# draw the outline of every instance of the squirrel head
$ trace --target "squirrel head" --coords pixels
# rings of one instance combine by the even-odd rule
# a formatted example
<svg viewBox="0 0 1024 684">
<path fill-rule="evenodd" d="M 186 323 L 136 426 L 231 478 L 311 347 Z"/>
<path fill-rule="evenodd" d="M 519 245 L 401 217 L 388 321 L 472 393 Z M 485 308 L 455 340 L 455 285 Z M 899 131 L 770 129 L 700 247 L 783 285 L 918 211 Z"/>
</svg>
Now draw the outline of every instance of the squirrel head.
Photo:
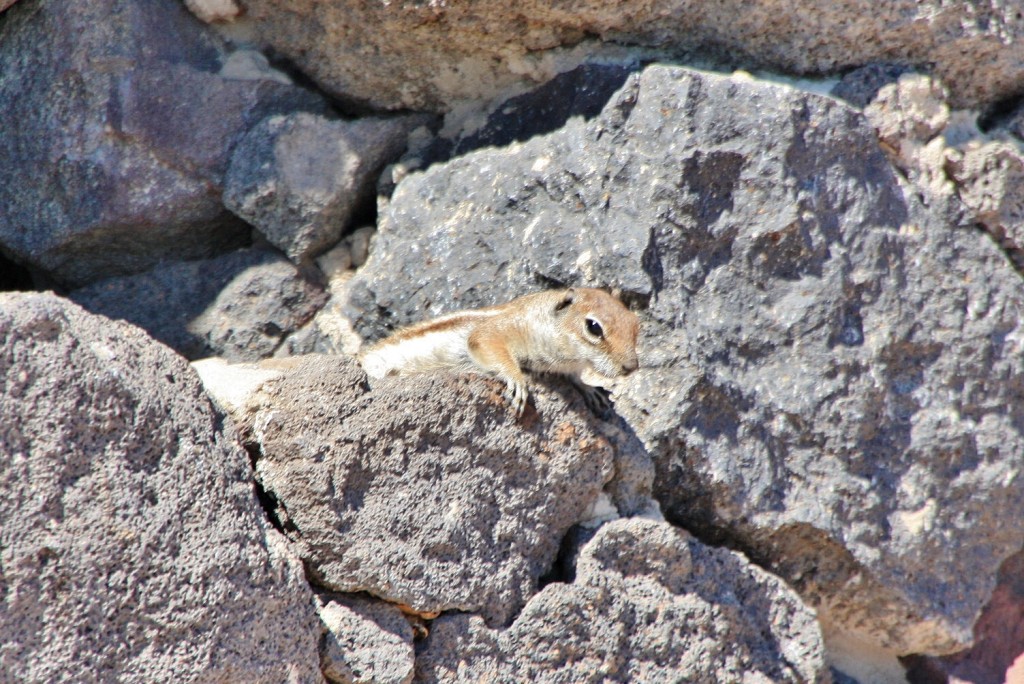
<svg viewBox="0 0 1024 684">
<path fill-rule="evenodd" d="M 555 311 L 576 341 L 583 356 L 595 371 L 608 377 L 626 376 L 636 370 L 639 366 L 636 349 L 639 326 L 639 319 L 617 299 L 604 291 L 590 288 L 573 288 L 566 291 L 556 305 Z"/>
</svg>

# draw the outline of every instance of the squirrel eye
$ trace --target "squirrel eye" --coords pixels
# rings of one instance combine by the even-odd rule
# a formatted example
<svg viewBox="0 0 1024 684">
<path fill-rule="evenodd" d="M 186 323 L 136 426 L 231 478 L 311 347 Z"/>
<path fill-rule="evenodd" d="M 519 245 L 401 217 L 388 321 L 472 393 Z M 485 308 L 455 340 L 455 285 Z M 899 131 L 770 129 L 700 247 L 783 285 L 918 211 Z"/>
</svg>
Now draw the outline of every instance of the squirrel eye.
<svg viewBox="0 0 1024 684">
<path fill-rule="evenodd" d="M 603 330 L 599 322 L 591 318 L 586 318 L 586 328 L 588 333 L 593 336 L 599 338 L 603 338 Z"/>
</svg>

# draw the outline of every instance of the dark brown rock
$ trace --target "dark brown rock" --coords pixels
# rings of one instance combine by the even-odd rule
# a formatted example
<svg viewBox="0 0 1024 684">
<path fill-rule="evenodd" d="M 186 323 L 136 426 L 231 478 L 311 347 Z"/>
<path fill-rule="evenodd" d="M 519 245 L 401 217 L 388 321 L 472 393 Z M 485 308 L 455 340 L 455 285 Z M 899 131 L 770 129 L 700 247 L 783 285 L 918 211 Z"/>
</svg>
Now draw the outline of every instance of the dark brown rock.
<svg viewBox="0 0 1024 684">
<path fill-rule="evenodd" d="M 1018 94 L 1024 67 L 1024 19 L 1014 3 L 994 4 L 980 0 L 954 3 L 902 0 L 869 7 L 860 2 L 790 2 L 779 0 L 726 0 L 709 5 L 688 0 L 656 0 L 640 4 L 598 0 L 584 0 L 563 6 L 544 2 L 384 3 L 373 0 L 347 0 L 329 3 L 304 0 L 283 6 L 272 0 L 251 0 L 245 4 L 257 40 L 294 61 L 298 67 L 335 96 L 375 107 L 445 110 L 466 99 L 490 98 L 515 89 L 527 89 L 570 69 L 591 55 L 622 59 L 623 46 L 637 46 L 631 57 L 656 55 L 720 61 L 729 66 L 805 75 L 837 74 L 874 62 L 932 65 L 934 72 L 953 87 L 957 105 L 978 105 Z"/>
</svg>

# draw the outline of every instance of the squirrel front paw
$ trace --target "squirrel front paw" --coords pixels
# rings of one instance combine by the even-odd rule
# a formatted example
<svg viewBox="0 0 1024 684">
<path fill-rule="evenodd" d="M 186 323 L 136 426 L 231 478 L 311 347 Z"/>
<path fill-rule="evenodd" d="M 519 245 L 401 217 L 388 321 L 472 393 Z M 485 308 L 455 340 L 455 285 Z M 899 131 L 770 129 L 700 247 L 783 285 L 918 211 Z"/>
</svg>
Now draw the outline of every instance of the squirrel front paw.
<svg viewBox="0 0 1024 684">
<path fill-rule="evenodd" d="M 609 418 L 613 412 L 613 405 L 609 396 L 609 392 L 605 389 L 600 387 L 590 386 L 581 383 L 576 385 L 581 393 L 585 403 L 594 414 L 601 418 Z"/>
<path fill-rule="evenodd" d="M 506 395 L 517 417 L 521 417 L 525 409 L 528 396 L 528 392 L 526 386 L 522 383 L 509 380 L 506 386 Z"/>
</svg>

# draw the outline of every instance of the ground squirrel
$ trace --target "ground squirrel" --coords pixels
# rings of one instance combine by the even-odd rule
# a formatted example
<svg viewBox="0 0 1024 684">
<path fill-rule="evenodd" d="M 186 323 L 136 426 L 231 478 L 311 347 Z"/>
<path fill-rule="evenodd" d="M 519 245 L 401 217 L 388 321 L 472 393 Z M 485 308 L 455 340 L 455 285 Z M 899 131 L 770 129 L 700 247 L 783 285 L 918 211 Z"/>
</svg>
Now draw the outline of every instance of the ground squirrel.
<svg viewBox="0 0 1024 684">
<path fill-rule="evenodd" d="M 524 370 L 567 374 L 592 408 L 600 412 L 606 412 L 610 403 L 601 389 L 585 384 L 580 377 L 581 372 L 588 369 L 608 377 L 626 376 L 638 368 L 636 345 L 639 328 L 638 318 L 616 298 L 601 290 L 585 288 L 541 292 L 520 297 L 506 304 L 473 310 L 460 311 L 404 328 L 369 348 L 361 356 L 362 366 L 370 377 L 442 370 L 490 373 L 505 381 L 509 399 L 517 415 L 522 415 L 528 395 Z"/>
</svg>

